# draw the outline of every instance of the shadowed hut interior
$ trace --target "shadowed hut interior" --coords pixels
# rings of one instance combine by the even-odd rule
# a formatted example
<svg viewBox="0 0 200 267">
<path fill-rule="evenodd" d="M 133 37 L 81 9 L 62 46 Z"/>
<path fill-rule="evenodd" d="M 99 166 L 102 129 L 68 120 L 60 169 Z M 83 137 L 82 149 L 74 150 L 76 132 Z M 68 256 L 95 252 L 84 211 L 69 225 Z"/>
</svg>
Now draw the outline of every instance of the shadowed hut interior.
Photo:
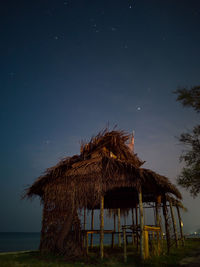
<svg viewBox="0 0 200 267">
<path fill-rule="evenodd" d="M 83 246 L 83 239 L 85 239 L 85 233 L 81 224 L 79 212 L 82 209 L 90 209 L 88 210 L 100 209 L 100 254 L 103 258 L 104 217 L 104 209 L 115 209 L 117 213 L 134 209 L 138 217 L 136 224 L 137 235 L 137 247 L 140 243 L 140 249 L 141 257 L 145 259 L 145 247 L 144 243 L 145 237 L 143 214 L 143 203 L 155 203 L 158 213 L 162 205 L 164 212 L 164 217 L 167 217 L 167 208 L 166 203 L 173 194 L 173 206 L 180 206 L 177 199 L 181 199 L 181 195 L 177 188 L 167 178 L 147 169 L 142 168 L 143 163 L 131 149 L 132 147 L 133 136 L 127 134 L 123 131 L 110 131 L 106 130 L 91 138 L 90 142 L 81 144 L 80 155 L 65 158 L 56 165 L 50 168 L 40 177 L 26 190 L 25 197 L 39 196 L 43 205 L 43 212 L 41 236 L 40 249 L 43 252 L 48 252 L 70 256 L 81 256 L 88 252 L 86 239 Z M 120 238 L 121 238 L 121 227 L 117 230 Z M 157 226 L 160 225 L 159 216 L 157 216 Z M 94 221 L 90 227 L 94 229 Z M 167 218 L 165 224 L 167 233 Z M 139 213 L 136 211 L 139 206 Z"/>
</svg>

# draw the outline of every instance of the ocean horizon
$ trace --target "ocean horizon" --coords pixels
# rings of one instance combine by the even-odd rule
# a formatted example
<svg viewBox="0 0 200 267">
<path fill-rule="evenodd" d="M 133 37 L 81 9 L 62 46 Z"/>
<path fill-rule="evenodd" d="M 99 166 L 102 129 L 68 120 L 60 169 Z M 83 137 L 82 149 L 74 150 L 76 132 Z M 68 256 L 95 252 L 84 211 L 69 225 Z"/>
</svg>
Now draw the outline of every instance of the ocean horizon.
<svg viewBox="0 0 200 267">
<path fill-rule="evenodd" d="M 11 252 L 20 251 L 33 250 L 37 250 L 39 249 L 40 239 L 40 232 L 0 232 L 0 253 L 3 252 Z M 104 235 L 104 243 L 106 244 L 110 244 L 111 242 L 111 235 Z M 93 237 L 93 244 L 95 245 L 99 244 L 99 235 L 94 234 Z M 117 242 L 117 236 L 114 241 Z"/>
<path fill-rule="evenodd" d="M 0 232 L 0 253 L 3 252 L 28 251 L 26 250 L 37 250 L 39 249 L 40 237 L 40 232 Z M 111 236 L 110 234 L 106 234 L 105 236 L 104 234 L 104 244 L 111 244 Z M 99 235 L 95 234 L 93 236 L 93 244 L 95 245 L 99 244 Z M 188 238 L 200 238 L 200 234 L 195 234 L 197 235 L 191 234 L 186 234 L 185 237 Z M 115 238 L 115 243 L 119 242 L 118 241 L 117 235 Z M 89 245 L 90 243 L 90 238 L 89 240 Z"/>
</svg>

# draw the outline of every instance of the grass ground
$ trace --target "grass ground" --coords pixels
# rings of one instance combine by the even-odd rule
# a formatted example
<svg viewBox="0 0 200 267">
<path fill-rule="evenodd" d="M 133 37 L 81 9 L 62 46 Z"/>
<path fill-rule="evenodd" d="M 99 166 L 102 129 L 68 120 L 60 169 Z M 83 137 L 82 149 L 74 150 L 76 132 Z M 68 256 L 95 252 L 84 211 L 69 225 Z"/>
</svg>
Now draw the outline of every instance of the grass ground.
<svg viewBox="0 0 200 267">
<path fill-rule="evenodd" d="M 97 266 L 111 266 L 115 267 L 144 266 L 200 266 L 200 264 L 194 265 L 195 260 L 197 260 L 200 255 L 200 239 L 187 239 L 185 245 L 185 246 L 177 249 L 173 248 L 171 251 L 170 255 L 164 255 L 157 257 L 153 257 L 143 262 L 141 262 L 140 258 L 135 248 L 128 246 L 128 252 L 127 263 L 123 263 L 123 249 L 118 248 L 116 247 L 113 251 L 108 247 L 105 248 L 105 258 L 102 262 L 98 257 L 97 248 L 94 248 L 90 253 L 88 257 L 74 261 L 67 260 L 63 257 L 57 257 L 50 255 L 42 255 L 37 251 L 33 251 L 22 253 L 0 253 L 0 267 L 65 267 L 77 267 L 86 266 L 90 267 Z"/>
</svg>

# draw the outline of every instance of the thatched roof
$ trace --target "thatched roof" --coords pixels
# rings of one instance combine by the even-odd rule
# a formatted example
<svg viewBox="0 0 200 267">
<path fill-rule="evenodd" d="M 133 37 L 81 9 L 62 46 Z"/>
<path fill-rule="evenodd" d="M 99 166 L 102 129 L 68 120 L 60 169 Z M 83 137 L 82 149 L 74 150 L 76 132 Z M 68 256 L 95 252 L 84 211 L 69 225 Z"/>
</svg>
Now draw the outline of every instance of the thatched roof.
<svg viewBox="0 0 200 267">
<path fill-rule="evenodd" d="M 102 193 L 110 199 L 109 194 L 114 195 L 114 191 L 119 195 L 126 197 L 126 190 L 130 195 L 133 201 L 137 201 L 137 197 L 132 197 L 141 186 L 144 193 L 144 200 L 146 195 L 147 201 L 153 201 L 157 193 L 173 193 L 176 197 L 181 198 L 181 194 L 175 186 L 170 183 L 169 179 L 150 170 L 141 168 L 141 166 L 144 162 L 139 159 L 136 154 L 133 154 L 127 146 L 127 142 L 130 136 L 122 131 L 103 131 L 91 139 L 89 143 L 83 144 L 82 143 L 80 155 L 76 155 L 72 157 L 65 158 L 56 165 L 46 170 L 45 174 L 37 179 L 32 186 L 27 189 L 26 196 L 31 197 L 38 194 L 43 200 L 48 190 L 54 195 L 63 191 L 72 190 L 72 184 L 75 191 L 79 207 L 85 206 L 90 207 L 98 206 L 99 202 L 99 197 Z M 111 204 L 112 208 L 116 208 L 116 205 Z M 130 197 L 127 202 L 131 203 Z"/>
</svg>

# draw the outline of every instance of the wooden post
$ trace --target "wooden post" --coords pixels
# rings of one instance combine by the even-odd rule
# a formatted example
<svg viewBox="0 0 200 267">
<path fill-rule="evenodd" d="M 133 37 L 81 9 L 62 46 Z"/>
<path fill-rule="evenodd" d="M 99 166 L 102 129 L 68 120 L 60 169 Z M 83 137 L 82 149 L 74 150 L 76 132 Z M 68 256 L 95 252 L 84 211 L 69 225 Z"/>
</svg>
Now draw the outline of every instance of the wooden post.
<svg viewBox="0 0 200 267">
<path fill-rule="evenodd" d="M 144 257 L 145 259 L 149 258 L 149 241 L 148 234 L 148 230 L 144 230 Z"/>
<path fill-rule="evenodd" d="M 143 207 L 142 196 L 142 192 L 140 188 L 140 191 L 138 193 L 139 204 L 140 214 L 140 252 L 141 258 L 143 261 L 145 257 L 144 252 L 144 220 Z"/>
<path fill-rule="evenodd" d="M 136 237 L 137 247 L 137 251 L 139 246 L 138 247 L 138 242 L 139 244 L 138 240 L 139 242 L 138 238 L 139 240 L 138 235 L 138 214 L 137 203 L 135 208 L 136 222 Z"/>
<path fill-rule="evenodd" d="M 121 229 L 120 220 L 120 208 L 118 208 L 118 244 L 120 248 L 121 246 L 121 238 L 120 227 Z"/>
<path fill-rule="evenodd" d="M 171 214 L 173 225 L 174 234 L 176 247 L 178 247 L 178 237 L 176 223 L 175 219 L 174 212 L 171 199 L 169 199 L 169 202 Z"/>
<path fill-rule="evenodd" d="M 123 243 L 124 247 L 123 245 L 124 249 L 124 262 L 127 262 L 127 252 L 126 237 L 126 229 L 127 228 L 123 227 Z"/>
<path fill-rule="evenodd" d="M 105 197 L 101 196 L 100 205 L 100 258 L 103 259 L 104 255 L 104 246 L 103 242 L 104 238 L 104 198 Z"/>
<path fill-rule="evenodd" d="M 163 199 L 163 214 L 165 221 L 165 230 L 166 234 L 167 246 L 167 252 L 169 255 L 170 247 L 170 236 L 169 227 L 168 218 L 169 220 L 168 214 L 168 210 L 166 204 L 166 197 L 164 194 Z"/>
<path fill-rule="evenodd" d="M 116 217 L 115 210 L 113 210 L 114 212 L 113 219 L 114 225 L 114 229 L 113 229 L 115 233 L 116 231 Z M 116 234 L 112 233 L 112 248 L 114 248 L 114 244 L 115 242 L 114 237 L 115 239 L 115 235 Z"/>
<path fill-rule="evenodd" d="M 88 256 L 88 233 L 86 231 L 86 253 Z"/>
<path fill-rule="evenodd" d="M 134 211 L 132 207 L 132 227 L 134 227 Z M 134 229 L 132 229 L 132 243 L 134 246 Z"/>
<path fill-rule="evenodd" d="M 178 205 L 176 205 L 178 216 L 179 220 L 179 224 L 180 230 L 181 240 L 182 246 L 184 246 L 184 242 L 183 227 L 183 223 L 181 219 L 180 210 Z"/>
<path fill-rule="evenodd" d="M 86 230 L 86 208 L 84 208 L 84 231 Z M 83 244 L 84 242 L 84 247 L 86 247 L 86 234 L 84 233 L 84 237 Z"/>
<path fill-rule="evenodd" d="M 161 251 L 161 244 L 163 235 L 161 227 L 161 219 L 160 215 L 161 199 L 161 195 L 160 195 L 156 197 L 156 201 L 155 205 L 156 203 L 155 209 L 156 207 L 156 226 L 160 227 L 161 231 L 160 230 L 160 235 L 159 237 L 159 232 L 156 233 L 157 239 L 157 251 L 158 253 L 156 254 L 160 255 Z"/>
<path fill-rule="evenodd" d="M 91 230 L 95 229 L 94 228 L 94 211 L 92 208 L 91 217 Z M 91 234 L 90 245 L 92 249 L 93 246 L 93 234 Z"/>
</svg>

